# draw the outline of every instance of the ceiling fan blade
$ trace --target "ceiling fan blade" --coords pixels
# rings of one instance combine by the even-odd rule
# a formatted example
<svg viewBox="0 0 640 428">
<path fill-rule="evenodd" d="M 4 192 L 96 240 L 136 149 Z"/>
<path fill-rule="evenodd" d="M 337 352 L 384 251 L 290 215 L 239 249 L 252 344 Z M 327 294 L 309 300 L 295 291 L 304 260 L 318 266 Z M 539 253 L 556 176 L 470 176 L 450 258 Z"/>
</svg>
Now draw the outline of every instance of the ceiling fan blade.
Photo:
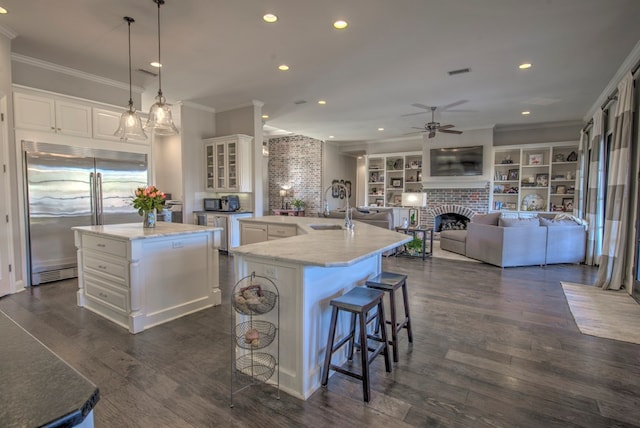
<svg viewBox="0 0 640 428">
<path fill-rule="evenodd" d="M 417 103 L 413 103 L 415 104 L 411 104 L 412 106 L 426 110 L 430 111 L 431 109 L 432 108 L 423 104 Z"/>
<path fill-rule="evenodd" d="M 452 128 L 456 125 L 448 124 L 446 125 L 442 125 L 438 128 L 441 130 L 451 128 Z"/>
<path fill-rule="evenodd" d="M 442 106 L 438 109 L 442 110 L 446 110 L 452 107 L 454 107 L 468 102 L 468 100 L 464 100 L 464 99 L 449 104 L 444 106 Z"/>
<path fill-rule="evenodd" d="M 413 129 L 418 129 L 424 131 L 425 131 L 425 128 L 421 127 L 410 127 Z"/>
<path fill-rule="evenodd" d="M 401 115 L 401 117 L 408 117 L 413 116 L 427 114 L 424 112 L 416 112 L 418 113 L 413 113 Z"/>
<path fill-rule="evenodd" d="M 454 130 L 443 129 L 439 129 L 439 132 L 446 133 L 457 134 L 461 134 L 464 132 L 460 131 Z"/>
</svg>

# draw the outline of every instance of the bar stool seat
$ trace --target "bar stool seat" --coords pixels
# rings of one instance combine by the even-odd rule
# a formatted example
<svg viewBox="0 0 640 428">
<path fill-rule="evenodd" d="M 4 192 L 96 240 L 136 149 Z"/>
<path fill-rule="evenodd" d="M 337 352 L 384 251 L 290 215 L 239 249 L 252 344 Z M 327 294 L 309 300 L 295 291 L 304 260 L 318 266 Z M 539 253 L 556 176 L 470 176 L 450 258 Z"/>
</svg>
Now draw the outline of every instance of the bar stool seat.
<svg viewBox="0 0 640 428">
<path fill-rule="evenodd" d="M 374 334 L 367 333 L 368 314 L 372 309 L 377 308 L 371 319 L 384 325 L 385 323 L 383 299 L 384 293 L 380 291 L 365 287 L 356 287 L 343 295 L 330 301 L 330 305 L 333 307 L 325 356 L 323 367 L 321 385 L 326 388 L 330 369 L 355 378 L 361 380 L 363 384 L 363 397 L 365 402 L 369 402 L 370 392 L 369 367 L 374 358 L 380 354 L 384 355 L 386 372 L 391 372 L 391 362 L 390 362 L 386 329 L 382 329 Z M 331 359 L 332 355 L 344 345 L 348 343 L 348 361 L 352 361 L 353 357 L 354 342 L 356 338 L 356 324 L 359 328 L 359 342 L 361 353 L 361 368 L 360 372 L 332 364 Z M 334 344 L 337 321 L 339 311 L 345 311 L 351 314 L 350 330 L 346 336 Z M 368 345 L 370 341 L 378 343 L 374 346 Z"/>
<path fill-rule="evenodd" d="M 383 272 L 373 278 L 366 281 L 366 286 L 370 288 L 387 292 L 389 296 L 390 310 L 390 319 L 386 323 L 392 326 L 390 343 L 393 348 L 393 361 L 397 363 L 399 359 L 398 340 L 398 332 L 404 328 L 407 330 L 409 343 L 413 343 L 413 338 L 409 310 L 408 295 L 406 283 L 407 276 L 403 274 L 399 274 L 390 272 Z M 400 321 L 397 319 L 395 293 L 400 287 L 402 290 L 404 309 L 404 318 Z"/>
</svg>

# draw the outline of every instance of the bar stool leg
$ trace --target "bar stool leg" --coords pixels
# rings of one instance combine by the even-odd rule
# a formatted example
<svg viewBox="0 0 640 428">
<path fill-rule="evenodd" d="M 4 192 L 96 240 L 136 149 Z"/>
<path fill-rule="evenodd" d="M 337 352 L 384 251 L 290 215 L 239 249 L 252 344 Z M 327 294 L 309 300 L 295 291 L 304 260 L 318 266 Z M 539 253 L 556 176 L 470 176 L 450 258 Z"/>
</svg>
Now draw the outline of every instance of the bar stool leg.
<svg viewBox="0 0 640 428">
<path fill-rule="evenodd" d="M 382 328 L 381 333 L 381 341 L 384 347 L 382 352 L 384 356 L 385 362 L 385 369 L 389 374 L 392 370 L 391 360 L 389 354 L 389 348 L 387 335 L 386 328 Z M 384 303 L 381 299 L 378 305 L 378 320 L 381 325 L 385 326 L 386 324 L 384 310 Z"/>
<path fill-rule="evenodd" d="M 350 318 L 351 316 L 350 323 L 350 330 L 349 334 L 351 338 L 349 341 L 348 346 L 348 360 L 350 363 L 353 359 L 354 347 L 355 336 L 356 326 L 356 315 L 355 313 L 351 313 Z"/>
<path fill-rule="evenodd" d="M 411 325 L 409 309 L 408 294 L 406 280 L 403 282 L 402 289 L 404 305 L 404 310 L 406 322 L 406 327 L 408 335 L 408 339 L 409 343 L 413 343 L 412 329 Z"/>
<path fill-rule="evenodd" d="M 337 321 L 338 311 L 338 307 L 333 307 L 330 324 L 330 329 L 329 333 L 327 346 L 325 350 L 325 358 L 323 366 L 322 378 L 321 382 L 321 386 L 326 387 L 328 382 L 329 370 L 330 365 L 333 351 L 334 339 Z"/>
<path fill-rule="evenodd" d="M 367 338 L 366 323 L 367 313 L 357 315 L 359 319 L 360 335 L 360 347 L 362 371 L 363 391 L 364 401 L 369 402 L 370 391 L 369 376 L 369 366 L 368 347 Z"/>
<path fill-rule="evenodd" d="M 393 349 L 393 362 L 399 362 L 398 337 L 398 329 L 396 313 L 395 291 L 390 289 L 389 293 L 390 309 L 390 323 L 392 327 L 391 332 L 392 337 L 391 342 Z"/>
</svg>

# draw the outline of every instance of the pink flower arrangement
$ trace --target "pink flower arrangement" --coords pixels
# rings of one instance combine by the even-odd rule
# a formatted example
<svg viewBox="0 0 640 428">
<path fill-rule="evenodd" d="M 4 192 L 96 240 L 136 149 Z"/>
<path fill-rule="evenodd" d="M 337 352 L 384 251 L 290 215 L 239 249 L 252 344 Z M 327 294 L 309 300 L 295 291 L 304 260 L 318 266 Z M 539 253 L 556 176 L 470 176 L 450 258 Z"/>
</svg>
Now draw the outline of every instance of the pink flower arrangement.
<svg viewBox="0 0 640 428">
<path fill-rule="evenodd" d="M 158 212 L 162 211 L 164 201 L 166 197 L 164 192 L 160 192 L 153 184 L 147 187 L 139 187 L 134 191 L 135 195 L 132 199 L 134 208 L 138 209 L 138 213 L 142 216 L 144 211 L 150 211 L 155 208 Z"/>
</svg>

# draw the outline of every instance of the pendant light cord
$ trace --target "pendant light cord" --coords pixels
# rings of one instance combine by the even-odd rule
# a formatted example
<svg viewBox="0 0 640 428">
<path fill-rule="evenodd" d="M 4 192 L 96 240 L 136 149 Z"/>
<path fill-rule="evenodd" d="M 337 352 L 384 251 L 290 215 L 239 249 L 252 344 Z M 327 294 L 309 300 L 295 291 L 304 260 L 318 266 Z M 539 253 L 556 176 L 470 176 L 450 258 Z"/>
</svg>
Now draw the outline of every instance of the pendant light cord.
<svg viewBox="0 0 640 428">
<path fill-rule="evenodd" d="M 160 8 L 161 4 L 164 4 L 164 0 L 154 0 L 156 3 L 158 7 L 158 19 L 157 17 L 158 23 L 158 61 L 159 65 L 158 69 L 159 87 L 158 94 L 161 98 L 162 96 L 161 81 L 161 76 L 162 64 L 161 60 L 160 37 Z"/>
<path fill-rule="evenodd" d="M 129 71 L 129 90 L 130 94 L 129 103 L 130 111 L 133 107 L 132 92 L 132 68 L 131 61 L 132 63 L 131 57 L 132 59 L 131 50 L 131 23 L 136 21 L 132 18 L 128 17 L 124 17 L 124 19 L 128 24 L 128 49 Z"/>
</svg>

